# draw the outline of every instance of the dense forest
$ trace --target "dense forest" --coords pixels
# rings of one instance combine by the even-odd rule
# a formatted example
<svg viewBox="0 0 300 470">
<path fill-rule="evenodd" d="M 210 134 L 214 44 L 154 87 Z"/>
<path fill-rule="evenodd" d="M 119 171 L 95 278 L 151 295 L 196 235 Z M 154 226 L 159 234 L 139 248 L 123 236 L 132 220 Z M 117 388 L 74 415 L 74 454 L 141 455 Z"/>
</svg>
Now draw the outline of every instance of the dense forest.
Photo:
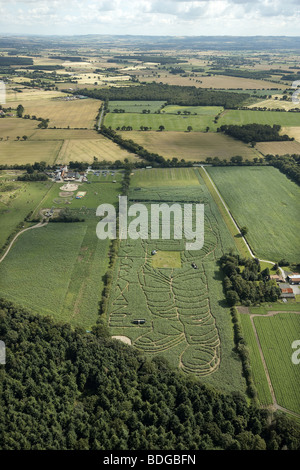
<svg viewBox="0 0 300 470">
<path fill-rule="evenodd" d="M 265 157 L 266 161 L 271 165 L 279 169 L 282 173 L 286 174 L 289 178 L 299 185 L 300 183 L 300 155 L 295 154 L 291 155 L 285 155 L 281 156 L 267 155 Z"/>
<path fill-rule="evenodd" d="M 33 65 L 33 59 L 29 58 L 20 57 L 16 57 L 12 56 L 13 57 L 7 57 L 1 56 L 0 59 L 0 67 L 5 67 L 15 65 Z"/>
<path fill-rule="evenodd" d="M 244 305 L 250 305 L 262 302 L 275 302 L 280 296 L 281 292 L 275 281 L 270 280 L 270 272 L 268 267 L 261 272 L 260 264 L 258 259 L 244 259 L 239 256 L 232 253 L 223 255 L 220 259 L 220 266 L 225 276 L 223 282 L 226 298 L 229 305 L 233 306 L 240 303 Z"/>
<path fill-rule="evenodd" d="M 294 139 L 285 134 L 281 135 L 279 134 L 281 127 L 280 125 L 272 125 L 274 126 L 258 124 L 252 123 L 254 124 L 238 125 L 223 125 L 217 130 L 224 133 L 242 141 L 246 143 L 254 142 L 279 141 L 290 141 Z"/>
<path fill-rule="evenodd" d="M 172 370 L 162 358 L 146 359 L 134 349 L 116 340 L 110 340 L 105 326 L 100 323 L 89 332 L 66 324 L 58 324 L 48 317 L 34 315 L 2 299 L 0 303 L 0 338 L 6 343 L 6 365 L 0 365 L 0 450 L 54 450 L 58 449 L 93 450 L 138 450 L 255 449 L 300 449 L 300 426 L 283 415 L 270 415 L 268 411 L 249 405 L 245 397 L 238 393 L 225 394 L 201 383 L 197 378 Z"/>
<path fill-rule="evenodd" d="M 239 93 L 219 91 L 203 89 L 192 86 L 178 86 L 156 83 L 144 84 L 123 88 L 114 87 L 103 89 L 81 89 L 80 94 L 105 101 L 111 100 L 124 101 L 138 100 L 147 101 L 164 101 L 168 104 L 187 106 L 222 106 L 227 109 L 234 109 L 241 105 L 250 95 L 246 93 Z"/>
</svg>

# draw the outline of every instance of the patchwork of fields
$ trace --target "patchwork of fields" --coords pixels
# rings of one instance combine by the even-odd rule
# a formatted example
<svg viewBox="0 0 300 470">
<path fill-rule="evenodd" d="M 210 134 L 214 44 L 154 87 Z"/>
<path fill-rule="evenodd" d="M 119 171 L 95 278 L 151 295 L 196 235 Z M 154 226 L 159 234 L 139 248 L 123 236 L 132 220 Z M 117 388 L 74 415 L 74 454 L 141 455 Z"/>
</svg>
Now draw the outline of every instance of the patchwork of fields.
<svg viewBox="0 0 300 470">
<path fill-rule="evenodd" d="M 299 242 L 299 235 L 300 231 L 298 202 L 300 197 L 300 188 L 274 167 L 245 167 L 241 168 L 235 167 L 230 168 L 206 167 L 209 173 L 232 214 L 240 227 L 244 226 L 248 227 L 247 240 L 255 254 L 260 258 L 276 262 L 284 258 L 292 263 L 299 262 L 300 247 Z"/>
</svg>

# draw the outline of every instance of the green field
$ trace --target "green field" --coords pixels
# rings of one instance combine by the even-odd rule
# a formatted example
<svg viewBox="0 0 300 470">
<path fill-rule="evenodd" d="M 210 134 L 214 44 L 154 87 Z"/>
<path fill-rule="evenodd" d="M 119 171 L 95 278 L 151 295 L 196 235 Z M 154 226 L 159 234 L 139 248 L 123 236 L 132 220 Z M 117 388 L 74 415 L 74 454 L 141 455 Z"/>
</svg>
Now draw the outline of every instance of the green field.
<svg viewBox="0 0 300 470">
<path fill-rule="evenodd" d="M 234 167 L 230 168 L 208 167 L 207 170 L 236 221 L 240 227 L 244 226 L 248 228 L 247 240 L 255 254 L 260 258 L 276 262 L 283 258 L 291 262 L 299 262 L 300 245 L 299 240 L 300 227 L 299 216 L 299 207 L 300 191 L 299 187 L 276 169 L 272 167 Z"/>
<path fill-rule="evenodd" d="M 120 113 L 108 113 L 105 117 L 104 123 L 106 127 L 110 127 L 113 129 L 119 128 L 121 131 L 123 126 L 131 126 L 133 130 L 140 130 L 141 126 L 147 127 L 150 129 L 159 131 L 159 126 L 164 126 L 164 131 L 176 131 L 178 132 L 187 131 L 188 126 L 192 126 L 192 131 L 199 131 L 204 132 L 208 126 L 214 130 L 216 126 L 213 122 L 214 116 L 209 114 L 196 115 L 179 115 L 163 113 L 157 114 Z"/>
<path fill-rule="evenodd" d="M 178 114 L 178 112 L 182 113 L 183 114 L 184 112 L 188 112 L 192 114 L 213 116 L 214 117 L 218 114 L 224 110 L 224 108 L 223 107 L 215 106 L 184 106 L 172 105 L 168 105 L 163 108 L 161 112 L 163 113 L 172 114 Z"/>
<path fill-rule="evenodd" d="M 150 356 L 163 355 L 173 365 L 180 368 L 183 372 L 197 375 L 204 381 L 226 389 L 242 390 L 245 386 L 241 377 L 240 363 L 232 352 L 233 344 L 233 333 L 228 310 L 222 303 L 223 296 L 221 278 L 216 262 L 220 255 L 234 245 L 232 238 L 203 181 L 195 169 L 168 169 L 136 170 L 132 178 L 132 184 L 129 196 L 132 201 L 145 203 L 150 211 L 151 204 L 158 201 L 170 203 L 201 202 L 205 204 L 205 239 L 203 249 L 196 251 L 187 251 L 185 247 L 186 239 L 154 240 L 128 239 L 121 242 L 113 280 L 108 310 L 108 323 L 112 335 L 129 337 L 135 348 Z M 146 323 L 139 325 L 133 324 L 136 319 L 144 319 Z M 153 249 L 157 250 L 157 255 L 150 255 Z M 197 264 L 198 269 L 193 269 L 192 262 Z"/>
<path fill-rule="evenodd" d="M 178 251 L 158 251 L 152 258 L 152 267 L 155 268 L 181 268 L 181 259 L 180 252 Z"/>
<path fill-rule="evenodd" d="M 96 226 L 99 221 L 95 214 L 97 206 L 103 202 L 116 204 L 118 195 L 120 191 L 120 185 L 107 182 L 86 184 L 79 189 L 88 192 L 83 199 L 75 199 L 74 194 L 69 197 L 71 204 L 65 205 L 66 198 L 59 197 L 61 184 L 52 184 L 45 196 L 45 190 L 39 197 L 39 204 L 35 212 L 36 217 L 43 209 L 50 208 L 59 209 L 67 207 L 72 214 L 84 219 L 81 223 L 50 223 L 44 227 L 27 231 L 18 238 L 5 258 L 0 265 L 0 295 L 30 309 L 39 314 L 49 314 L 59 321 L 63 321 L 89 329 L 97 322 L 99 305 L 103 288 L 103 277 L 107 270 L 108 264 L 108 258 L 109 240 L 99 240 L 96 235 Z M 38 183 L 27 183 L 31 187 Z"/>
<path fill-rule="evenodd" d="M 15 175 L 9 175 L 14 172 L 5 171 L 0 172 L 2 176 L 0 184 L 0 221 L 1 225 L 0 238 L 0 247 L 4 244 L 9 235 L 16 229 L 17 225 L 24 221 L 25 218 L 29 213 L 37 208 L 40 202 L 47 194 L 50 191 L 53 184 L 52 182 L 24 182 L 12 181 L 9 185 L 9 191 L 8 188 L 8 182 L 3 181 L 9 178 L 16 178 L 18 173 Z"/>
<path fill-rule="evenodd" d="M 258 348 L 253 327 L 251 322 L 250 315 L 244 314 L 240 314 L 239 317 L 241 322 L 243 334 L 245 338 L 247 347 L 249 351 L 250 360 L 253 378 L 253 381 L 257 391 L 257 396 L 260 404 L 264 406 L 268 406 L 272 404 L 272 398 L 269 387 L 265 372 Z"/>
<path fill-rule="evenodd" d="M 125 110 L 126 113 L 142 113 L 144 109 L 145 111 L 152 113 L 156 112 L 165 105 L 165 101 L 109 101 L 109 105 L 108 105 L 110 112 L 113 112 L 115 109 L 120 110 L 120 109 Z"/>
<path fill-rule="evenodd" d="M 292 343 L 300 338 L 300 315 L 293 313 L 286 313 L 286 312 L 267 317 L 263 316 L 254 317 L 254 322 L 267 366 L 277 402 L 282 407 L 300 414 L 300 396 L 299 392 L 300 374 L 300 367 L 292 362 L 292 355 L 295 350 L 292 347 Z"/>
</svg>

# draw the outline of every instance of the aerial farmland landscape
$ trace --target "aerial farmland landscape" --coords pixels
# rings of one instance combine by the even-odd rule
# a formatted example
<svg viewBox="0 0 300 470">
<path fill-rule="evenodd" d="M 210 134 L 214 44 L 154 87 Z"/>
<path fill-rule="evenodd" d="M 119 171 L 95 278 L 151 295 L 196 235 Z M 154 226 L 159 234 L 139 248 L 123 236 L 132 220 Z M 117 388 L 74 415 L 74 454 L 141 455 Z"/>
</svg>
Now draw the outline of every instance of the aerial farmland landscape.
<svg viewBox="0 0 300 470">
<path fill-rule="evenodd" d="M 300 37 L 286 30 L 282 35 L 220 34 L 169 33 L 129 32 L 63 31 L 51 31 L 0 33 L 0 450 L 86 450 L 110 452 L 110 464 L 135 462 L 134 451 L 196 454 L 202 450 L 300 450 L 300 95 Z M 212 3 L 179 1 L 176 9 L 184 5 L 192 12 L 191 3 Z M 238 2 L 225 0 L 237 8 Z"/>
</svg>

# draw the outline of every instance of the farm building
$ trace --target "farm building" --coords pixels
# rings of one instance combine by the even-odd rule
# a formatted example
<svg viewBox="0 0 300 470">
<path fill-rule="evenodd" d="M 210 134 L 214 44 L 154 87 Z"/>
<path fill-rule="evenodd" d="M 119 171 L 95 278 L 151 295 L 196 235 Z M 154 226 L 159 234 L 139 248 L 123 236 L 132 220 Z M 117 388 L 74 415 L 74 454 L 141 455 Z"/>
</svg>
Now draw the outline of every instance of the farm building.
<svg viewBox="0 0 300 470">
<path fill-rule="evenodd" d="M 296 273 L 291 274 L 293 275 L 289 275 L 288 274 L 287 279 L 290 284 L 300 284 L 300 274 Z"/>
<path fill-rule="evenodd" d="M 270 279 L 273 280 L 275 280 L 277 282 L 284 283 L 285 281 L 283 277 L 278 275 L 270 275 Z"/>
<path fill-rule="evenodd" d="M 280 283 L 279 286 L 281 290 L 281 298 L 295 298 L 295 294 L 294 294 L 293 290 L 288 283 Z"/>
</svg>

